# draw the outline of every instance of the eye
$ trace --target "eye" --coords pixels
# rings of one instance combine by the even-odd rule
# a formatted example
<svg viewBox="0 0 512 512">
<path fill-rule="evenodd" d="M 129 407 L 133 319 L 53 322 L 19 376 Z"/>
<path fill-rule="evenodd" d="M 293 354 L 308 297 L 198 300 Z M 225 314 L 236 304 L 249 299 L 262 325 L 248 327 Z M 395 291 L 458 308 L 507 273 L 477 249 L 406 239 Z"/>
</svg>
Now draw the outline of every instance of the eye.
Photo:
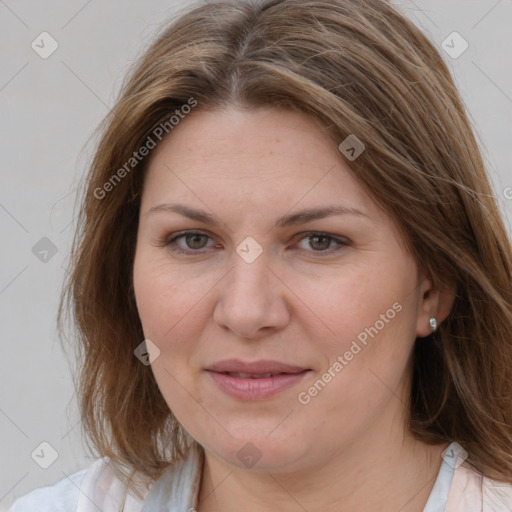
<svg viewBox="0 0 512 512">
<path fill-rule="evenodd" d="M 207 239 L 210 239 L 209 235 L 199 232 L 185 232 L 165 241 L 164 245 L 174 252 L 180 253 L 191 254 L 197 253 L 206 246 Z M 184 247 L 178 244 L 178 240 L 182 239 L 186 247 Z"/>
<path fill-rule="evenodd" d="M 205 233 L 193 231 L 179 233 L 166 239 L 157 245 L 168 247 L 166 248 L 176 253 L 193 255 L 203 253 L 202 249 L 208 248 L 207 243 L 211 237 Z M 299 239 L 299 243 L 309 239 L 308 248 L 303 247 L 299 248 L 306 251 L 326 254 L 330 254 L 339 250 L 349 245 L 348 241 L 340 238 L 335 237 L 325 232 L 309 232 L 300 234 L 303 235 Z"/>
<path fill-rule="evenodd" d="M 321 232 L 310 232 L 306 233 L 303 233 L 300 242 L 305 240 L 309 240 L 308 245 L 310 249 L 314 252 L 321 253 L 331 253 L 339 250 L 348 245 L 348 241 L 335 237 L 327 233 Z M 335 244 L 334 246 L 330 245 L 334 242 Z"/>
</svg>

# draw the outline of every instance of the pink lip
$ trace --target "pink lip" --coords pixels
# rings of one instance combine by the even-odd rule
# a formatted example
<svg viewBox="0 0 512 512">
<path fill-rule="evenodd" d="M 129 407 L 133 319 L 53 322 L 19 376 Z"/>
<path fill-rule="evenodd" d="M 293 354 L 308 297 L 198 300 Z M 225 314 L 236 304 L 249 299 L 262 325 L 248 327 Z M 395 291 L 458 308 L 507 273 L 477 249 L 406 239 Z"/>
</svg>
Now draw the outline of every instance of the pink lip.
<svg viewBox="0 0 512 512">
<path fill-rule="evenodd" d="M 236 359 L 228 359 L 230 360 L 219 361 L 207 367 L 206 370 L 222 373 L 228 372 L 251 373 L 257 374 L 274 373 L 298 373 L 308 369 L 304 367 L 294 366 L 276 361 L 270 360 L 263 360 L 252 362 L 246 362 Z"/>
<path fill-rule="evenodd" d="M 299 366 L 294 366 L 276 361 L 265 360 L 249 363 L 234 359 L 221 361 L 209 366 L 206 370 L 220 389 L 225 393 L 235 398 L 246 400 L 256 400 L 268 398 L 297 384 L 310 370 Z M 244 373 L 257 375 L 271 373 L 276 375 L 261 378 L 243 377 L 227 374 L 227 372 L 234 373 Z"/>
</svg>

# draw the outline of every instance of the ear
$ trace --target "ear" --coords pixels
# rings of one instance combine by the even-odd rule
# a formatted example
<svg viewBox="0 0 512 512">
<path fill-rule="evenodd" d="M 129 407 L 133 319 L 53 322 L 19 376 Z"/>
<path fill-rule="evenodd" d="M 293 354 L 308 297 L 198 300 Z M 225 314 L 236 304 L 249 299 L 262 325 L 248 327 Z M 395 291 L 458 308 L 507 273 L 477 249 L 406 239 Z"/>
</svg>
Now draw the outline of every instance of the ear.
<svg viewBox="0 0 512 512">
<path fill-rule="evenodd" d="M 438 280 L 436 280 L 429 276 L 425 276 L 420 283 L 420 295 L 418 307 L 417 327 L 416 332 L 417 337 L 425 337 L 431 335 L 433 331 L 430 326 L 430 318 L 435 317 L 438 326 L 446 319 L 452 309 L 456 294 L 456 287 L 454 283 L 442 283 Z"/>
</svg>

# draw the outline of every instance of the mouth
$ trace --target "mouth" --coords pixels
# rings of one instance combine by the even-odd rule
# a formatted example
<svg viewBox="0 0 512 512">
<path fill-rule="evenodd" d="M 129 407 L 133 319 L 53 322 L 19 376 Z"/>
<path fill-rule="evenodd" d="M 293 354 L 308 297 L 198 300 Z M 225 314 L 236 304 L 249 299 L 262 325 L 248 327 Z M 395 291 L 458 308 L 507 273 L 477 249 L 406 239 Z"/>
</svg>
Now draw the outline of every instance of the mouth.
<svg viewBox="0 0 512 512">
<path fill-rule="evenodd" d="M 273 377 L 279 375 L 284 375 L 288 373 L 280 373 L 282 372 L 276 373 L 266 373 L 262 374 L 252 373 L 230 372 L 217 372 L 220 373 L 234 377 L 246 379 L 257 379 Z"/>
<path fill-rule="evenodd" d="M 289 374 L 298 373 L 308 369 L 307 367 L 295 365 L 273 360 L 262 360 L 251 362 L 247 362 L 237 359 L 230 359 L 228 360 L 218 361 L 207 367 L 206 370 L 220 373 L 237 374 L 250 377 L 255 376 L 256 378 L 262 375 L 275 375 L 284 373 Z"/>
<path fill-rule="evenodd" d="M 275 361 L 260 361 L 248 363 L 238 360 L 229 360 L 216 363 L 205 369 L 219 389 L 225 394 L 240 400 L 260 400 L 269 398 L 297 384 L 312 370 L 304 367 L 291 365 Z"/>
</svg>

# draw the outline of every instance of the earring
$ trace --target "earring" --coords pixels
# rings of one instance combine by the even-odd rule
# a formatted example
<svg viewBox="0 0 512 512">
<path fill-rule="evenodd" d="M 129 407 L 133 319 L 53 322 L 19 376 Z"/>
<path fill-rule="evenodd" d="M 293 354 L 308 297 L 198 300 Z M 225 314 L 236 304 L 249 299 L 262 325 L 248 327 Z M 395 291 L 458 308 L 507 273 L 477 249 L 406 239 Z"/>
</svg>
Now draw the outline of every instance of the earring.
<svg viewBox="0 0 512 512">
<path fill-rule="evenodd" d="M 435 317 L 431 317 L 429 321 L 430 325 L 431 328 L 433 332 L 436 331 L 437 327 L 438 326 L 437 321 Z"/>
</svg>

